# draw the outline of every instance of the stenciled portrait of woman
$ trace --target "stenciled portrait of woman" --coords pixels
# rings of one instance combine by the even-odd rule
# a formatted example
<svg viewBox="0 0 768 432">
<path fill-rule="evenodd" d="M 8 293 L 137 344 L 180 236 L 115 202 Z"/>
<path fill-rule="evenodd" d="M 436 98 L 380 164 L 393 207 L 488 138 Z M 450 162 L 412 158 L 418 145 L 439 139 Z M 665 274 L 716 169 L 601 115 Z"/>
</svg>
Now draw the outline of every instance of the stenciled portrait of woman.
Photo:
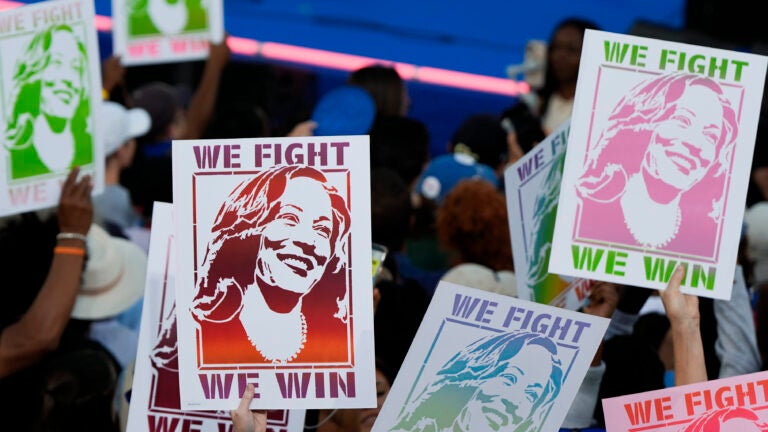
<svg viewBox="0 0 768 432">
<path fill-rule="evenodd" d="M 583 171 L 576 186 L 579 202 L 574 239 L 625 246 L 632 249 L 657 250 L 711 259 L 715 256 L 721 233 L 733 154 L 738 135 L 737 113 L 721 85 L 706 76 L 683 73 L 675 73 L 652 77 L 634 86 L 615 106 L 597 140 L 589 145 Z"/>
<path fill-rule="evenodd" d="M 207 0 L 126 0 L 128 16 L 128 31 L 131 36 L 142 36 L 155 35 L 159 33 L 166 35 L 176 35 L 188 31 L 203 30 L 207 28 L 208 22 Z"/>
<path fill-rule="evenodd" d="M 768 422 L 762 422 L 756 412 L 749 408 L 733 406 L 733 407 L 720 408 L 712 410 L 701 416 L 680 430 L 680 432 L 768 432 Z"/>
<path fill-rule="evenodd" d="M 554 402 L 558 396 L 564 380 L 564 369 L 558 354 L 558 347 L 552 340 L 541 334 L 519 330 L 511 332 L 489 335 L 476 340 L 443 364 L 434 379 L 407 400 L 392 430 L 397 431 L 419 432 L 498 431 L 532 432 L 540 430 Z"/>
<path fill-rule="evenodd" d="M 5 101 L 7 107 L 2 138 L 4 146 L 9 154 L 9 179 L 14 180 L 67 171 L 76 166 L 87 166 L 93 162 L 93 147 L 90 98 L 91 93 L 87 50 L 80 36 L 70 25 L 58 24 L 36 33 L 21 54 L 17 57 L 12 76 L 10 98 Z"/>
<path fill-rule="evenodd" d="M 339 191 L 319 169 L 301 165 L 271 167 L 242 182 L 229 194 L 215 218 L 203 260 L 197 271 L 196 293 L 191 311 L 200 328 L 198 350 L 203 364 L 258 364 L 315 362 L 334 363 L 350 361 L 351 322 L 348 255 L 350 216 L 346 191 Z"/>
</svg>

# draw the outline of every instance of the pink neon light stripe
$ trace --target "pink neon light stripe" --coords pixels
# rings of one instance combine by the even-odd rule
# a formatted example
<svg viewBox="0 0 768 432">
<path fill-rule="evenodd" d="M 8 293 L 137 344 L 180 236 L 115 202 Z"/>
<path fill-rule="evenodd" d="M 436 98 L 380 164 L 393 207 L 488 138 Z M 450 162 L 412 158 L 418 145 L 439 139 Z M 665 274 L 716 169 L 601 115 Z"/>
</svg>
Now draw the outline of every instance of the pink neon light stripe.
<svg viewBox="0 0 768 432">
<path fill-rule="evenodd" d="M 0 11 L 10 9 L 21 6 L 24 4 L 20 2 L 10 1 L 0 1 Z"/>
<path fill-rule="evenodd" d="M 95 26 L 98 31 L 105 32 L 111 32 L 112 28 L 112 19 L 106 16 L 96 15 L 95 18 Z"/>
<path fill-rule="evenodd" d="M 528 93 L 530 89 L 527 83 L 508 79 L 416 65 L 304 47 L 273 42 L 262 42 L 252 39 L 230 36 L 228 40 L 228 44 L 233 53 L 253 57 L 261 57 L 266 59 L 346 71 L 351 71 L 375 63 L 392 65 L 405 80 L 483 92 L 512 96 Z M 112 32 L 112 18 L 98 14 L 95 18 L 95 28 L 101 32 Z M 0 11 L 25 5 L 25 3 L 14 1 L 0 0 Z"/>
</svg>

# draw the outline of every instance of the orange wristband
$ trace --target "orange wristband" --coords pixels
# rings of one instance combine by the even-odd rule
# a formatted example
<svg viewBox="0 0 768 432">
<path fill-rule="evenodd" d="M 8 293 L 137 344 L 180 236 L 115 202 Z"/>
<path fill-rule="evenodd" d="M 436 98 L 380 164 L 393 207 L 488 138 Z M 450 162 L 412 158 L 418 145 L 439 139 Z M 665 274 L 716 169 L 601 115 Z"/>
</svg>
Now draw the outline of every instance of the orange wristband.
<svg viewBox="0 0 768 432">
<path fill-rule="evenodd" d="M 85 250 L 81 248 L 73 247 L 60 246 L 56 246 L 54 249 L 54 254 L 58 254 L 73 255 L 85 257 Z"/>
</svg>

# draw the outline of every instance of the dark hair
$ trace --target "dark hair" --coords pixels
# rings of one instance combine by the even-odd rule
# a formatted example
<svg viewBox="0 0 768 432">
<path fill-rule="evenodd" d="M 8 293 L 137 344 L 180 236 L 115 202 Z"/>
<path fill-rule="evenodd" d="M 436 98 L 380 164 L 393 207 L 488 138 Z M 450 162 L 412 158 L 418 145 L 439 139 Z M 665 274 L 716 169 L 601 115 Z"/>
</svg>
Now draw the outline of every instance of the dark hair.
<svg viewBox="0 0 768 432">
<path fill-rule="evenodd" d="M 549 39 L 547 49 L 547 63 L 549 63 L 550 56 L 552 49 L 552 43 L 556 34 L 561 30 L 568 27 L 577 29 L 580 33 L 582 37 L 587 29 L 596 30 L 601 30 L 597 24 L 590 20 L 578 17 L 568 17 L 559 22 L 555 27 L 552 32 Z M 557 78 L 550 67 L 546 67 L 544 84 L 537 92 L 541 100 L 541 105 L 539 108 L 539 115 L 546 113 L 548 103 L 551 95 L 557 91 L 560 84 Z"/>
<path fill-rule="evenodd" d="M 381 167 L 371 170 L 371 207 L 372 241 L 386 246 L 390 252 L 402 251 L 410 229 L 412 212 L 409 187 L 392 169 Z"/>
<path fill-rule="evenodd" d="M 101 345 L 95 342 L 85 340 L 71 348 L 59 351 L 47 364 L 45 390 L 47 404 L 43 414 L 41 432 L 62 432 L 76 430 L 86 432 L 116 432 L 120 430 L 113 404 L 120 368 L 113 356 Z"/>
<path fill-rule="evenodd" d="M 501 113 L 501 121 L 502 127 L 514 129 L 517 141 L 524 153 L 528 153 L 534 146 L 544 140 L 546 136 L 542 128 L 541 122 L 539 118 L 535 116 L 528 105 L 520 100 Z M 506 122 L 510 123 L 505 126 Z"/>
<path fill-rule="evenodd" d="M 177 88 L 165 82 L 159 81 L 152 81 L 141 86 L 132 92 L 132 98 L 133 106 L 145 109 L 151 117 L 151 126 L 149 131 L 144 135 L 138 138 L 139 144 L 149 143 L 153 143 L 167 138 L 167 130 L 174 120 L 178 110 L 183 108 L 180 92 Z"/>
<path fill-rule="evenodd" d="M 394 67 L 381 64 L 374 64 L 359 69 L 352 72 L 346 83 L 360 86 L 370 93 L 374 100 L 376 105 L 377 114 L 386 115 L 400 115 L 405 103 L 403 99 L 405 84 L 402 78 Z"/>
<path fill-rule="evenodd" d="M 633 327 L 633 332 L 639 341 L 643 342 L 655 350 L 658 351 L 670 327 L 670 322 L 667 316 L 661 313 L 655 312 L 651 312 L 639 316 Z"/>
<path fill-rule="evenodd" d="M 496 170 L 501 164 L 506 162 L 508 155 L 508 149 L 506 131 L 502 128 L 500 120 L 497 115 L 488 113 L 481 113 L 469 115 L 455 131 L 450 140 L 450 151 L 456 153 L 465 153 L 470 155 L 478 162 Z"/>
<path fill-rule="evenodd" d="M 6 269 L 19 269 L 23 268 L 27 271 L 8 271 L 4 276 L 4 286 L 15 288 L 6 290 L 6 295 L 0 305 L 0 328 L 6 327 L 16 321 L 25 313 L 36 297 L 46 278 L 53 256 L 53 249 L 56 243 L 55 235 L 58 231 L 58 223 L 55 215 L 45 219 L 41 218 L 35 213 L 26 213 L 18 217 L 7 219 L 0 230 L 0 244 L 5 246 L 0 248 L 0 261 Z"/>
<path fill-rule="evenodd" d="M 382 167 L 390 169 L 399 175 L 407 185 L 412 185 L 429 160 L 429 132 L 425 124 L 421 121 L 397 115 L 377 115 L 369 132 L 371 149 L 371 169 Z"/>
</svg>

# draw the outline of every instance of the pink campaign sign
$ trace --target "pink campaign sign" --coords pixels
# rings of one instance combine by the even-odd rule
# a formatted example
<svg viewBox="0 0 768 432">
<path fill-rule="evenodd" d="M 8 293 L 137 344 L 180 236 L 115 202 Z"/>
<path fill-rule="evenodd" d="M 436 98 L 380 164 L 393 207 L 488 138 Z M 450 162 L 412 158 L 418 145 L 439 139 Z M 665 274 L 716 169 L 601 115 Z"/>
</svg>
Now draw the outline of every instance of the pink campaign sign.
<svg viewBox="0 0 768 432">
<path fill-rule="evenodd" d="M 590 30 L 585 33 L 581 60 L 548 269 L 550 273 L 663 290 L 675 267 L 681 264 L 688 270 L 680 288 L 686 294 L 729 300 L 747 189 L 752 158 L 767 65 L 765 57 L 687 44 Z"/>
<path fill-rule="evenodd" d="M 636 432 L 647 431 L 670 432 L 759 432 L 768 429 L 768 370 L 757 373 L 654 391 L 606 399 L 602 401 L 605 414 L 607 432 Z"/>
</svg>

